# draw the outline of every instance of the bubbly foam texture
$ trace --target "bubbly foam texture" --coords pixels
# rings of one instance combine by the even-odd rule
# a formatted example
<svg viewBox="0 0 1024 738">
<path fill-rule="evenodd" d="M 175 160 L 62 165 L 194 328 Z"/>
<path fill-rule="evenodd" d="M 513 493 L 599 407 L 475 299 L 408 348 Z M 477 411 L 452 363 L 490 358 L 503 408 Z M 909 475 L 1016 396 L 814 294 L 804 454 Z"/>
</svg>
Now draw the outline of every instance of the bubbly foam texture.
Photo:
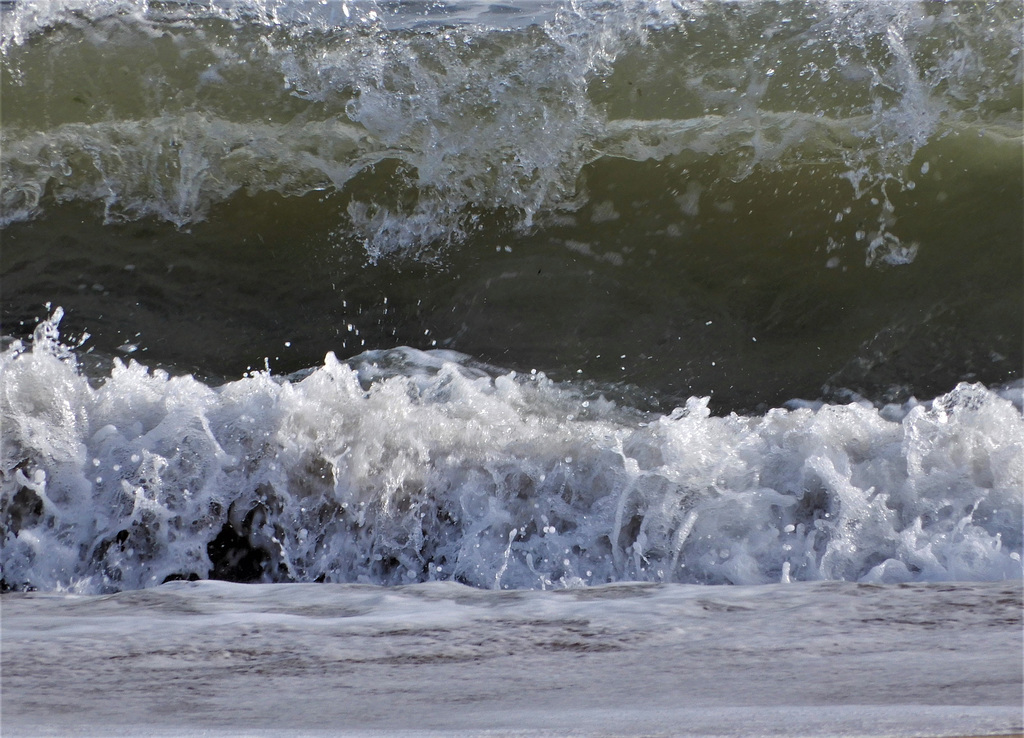
<svg viewBox="0 0 1024 738">
<path fill-rule="evenodd" d="M 1020 8 L 1009 2 L 982 8 L 907 2 L 729 3 L 536 3 L 515 14 L 486 5 L 273 2 L 151 3 L 125 2 L 18 2 L 4 13 L 3 61 L 11 77 L 3 136 L 4 218 L 9 222 L 38 216 L 48 200 L 101 202 L 108 221 L 156 216 L 182 227 L 206 218 L 211 208 L 242 191 L 296 195 L 318 190 L 341 196 L 337 237 L 362 243 L 371 259 L 464 242 L 487 214 L 528 229 L 538 216 L 574 209 L 587 199 L 586 166 L 603 158 L 676 161 L 717 160 L 725 179 L 742 179 L 756 168 L 831 167 L 849 205 L 865 212 L 866 259 L 902 263 L 913 260 L 915 246 L 899 240 L 891 197 L 924 175 L 908 169 L 923 146 L 957 129 L 1020 137 Z M 92 79 L 122 80 L 112 86 L 41 75 L 56 51 L 70 55 L 64 69 L 91 68 Z M 116 74 L 126 55 L 150 71 L 127 82 Z M 114 68 L 94 71 L 98 48 Z"/>
<path fill-rule="evenodd" d="M 117 363 L 108 379 L 95 387 L 76 369 L 74 355 L 56 340 L 57 315 L 40 325 L 32 348 L 15 343 L 0 356 L 0 411 L 2 415 L 2 574 L 5 587 L 96 592 L 139 588 L 182 577 L 380 583 L 454 580 L 485 588 L 556 588 L 628 580 L 742 584 L 825 579 L 885 582 L 1020 578 L 1024 436 L 1020 385 L 996 391 L 967 383 L 930 402 L 885 406 L 796 403 L 758 417 L 711 417 L 705 399 L 694 398 L 667 416 L 644 414 L 537 374 L 487 372 L 457 353 L 402 350 L 369 353 L 346 365 L 329 353 L 322 366 L 287 379 L 260 372 L 216 388 L 132 363 Z"/>
</svg>

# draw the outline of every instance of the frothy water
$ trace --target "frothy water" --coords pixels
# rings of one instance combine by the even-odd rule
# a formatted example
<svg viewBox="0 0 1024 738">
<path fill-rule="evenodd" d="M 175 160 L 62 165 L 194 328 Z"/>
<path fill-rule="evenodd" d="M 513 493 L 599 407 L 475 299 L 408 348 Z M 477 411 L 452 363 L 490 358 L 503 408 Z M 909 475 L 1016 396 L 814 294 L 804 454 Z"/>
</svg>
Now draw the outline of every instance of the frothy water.
<svg viewBox="0 0 1024 738">
<path fill-rule="evenodd" d="M 706 398 L 694 398 L 668 415 L 641 413 L 569 384 L 482 367 L 453 352 L 400 349 L 365 354 L 345 364 L 329 353 L 322 366 L 289 378 L 258 372 L 219 387 L 118 361 L 107 380 L 92 385 L 77 369 L 75 355 L 56 338 L 60 310 L 37 328 L 33 345 L 13 344 L 0 357 L 0 408 L 3 424 L 3 586 L 94 593 L 143 587 L 178 578 L 395 583 L 452 580 L 486 588 L 560 588 L 628 580 L 742 584 L 829 579 L 871 582 L 1002 579 L 1021 577 L 1024 423 L 1021 385 L 995 390 L 967 383 L 932 401 L 896 405 L 796 403 L 760 416 L 710 416 Z"/>
</svg>

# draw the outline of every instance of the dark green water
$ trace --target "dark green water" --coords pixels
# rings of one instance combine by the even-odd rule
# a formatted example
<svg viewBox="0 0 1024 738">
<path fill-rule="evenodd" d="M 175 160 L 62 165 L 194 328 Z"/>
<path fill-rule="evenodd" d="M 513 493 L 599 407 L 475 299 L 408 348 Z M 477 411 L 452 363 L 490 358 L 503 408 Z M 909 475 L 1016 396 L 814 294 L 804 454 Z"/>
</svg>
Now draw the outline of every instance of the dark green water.
<svg viewBox="0 0 1024 738">
<path fill-rule="evenodd" d="M 398 345 L 451 348 L 498 366 L 615 386 L 640 406 L 670 408 L 691 395 L 711 394 L 717 410 L 762 410 L 794 397 L 841 399 L 853 391 L 878 401 L 936 395 L 965 379 L 997 385 L 1022 375 L 1024 210 L 1022 204 L 1020 7 L 1014 3 L 748 3 L 651 8 L 628 4 L 520 13 L 503 28 L 490 10 L 474 23 L 437 5 L 418 26 L 419 9 L 365 5 L 344 24 L 296 4 L 289 21 L 268 17 L 270 5 L 214 12 L 173 5 L 31 19 L 22 3 L 5 10 L 8 31 L 3 52 L 3 326 L 8 335 L 27 336 L 48 302 L 66 308 L 65 335 L 87 332 L 96 371 L 118 354 L 221 382 L 265 363 L 281 374 L 319 364 L 328 350 L 343 356 Z"/>
</svg>

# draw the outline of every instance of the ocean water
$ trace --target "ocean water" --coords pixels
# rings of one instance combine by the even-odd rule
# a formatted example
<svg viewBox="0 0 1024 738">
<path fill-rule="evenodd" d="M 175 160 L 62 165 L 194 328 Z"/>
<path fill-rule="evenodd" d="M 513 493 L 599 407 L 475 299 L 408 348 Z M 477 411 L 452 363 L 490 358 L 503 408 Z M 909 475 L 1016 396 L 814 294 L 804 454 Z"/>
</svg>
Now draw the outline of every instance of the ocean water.
<svg viewBox="0 0 1024 738">
<path fill-rule="evenodd" d="M 423 735 L 958 735 L 1020 732 L 1024 421 L 1024 8 L 1019 1 L 743 0 L 460 2 L 305 0 L 0 0 L 0 574 L 5 735 Z"/>
<path fill-rule="evenodd" d="M 1024 455 L 1022 408 L 1022 15 L 1020 3 L 809 2 L 429 3 L 315 2 L 14 2 L 2 6 L 3 333 L 2 574 L 5 589 L 104 593 L 182 578 L 399 584 L 447 579 L 484 588 L 559 588 L 628 581 L 748 584 L 821 579 L 886 582 L 1020 578 Z"/>
</svg>

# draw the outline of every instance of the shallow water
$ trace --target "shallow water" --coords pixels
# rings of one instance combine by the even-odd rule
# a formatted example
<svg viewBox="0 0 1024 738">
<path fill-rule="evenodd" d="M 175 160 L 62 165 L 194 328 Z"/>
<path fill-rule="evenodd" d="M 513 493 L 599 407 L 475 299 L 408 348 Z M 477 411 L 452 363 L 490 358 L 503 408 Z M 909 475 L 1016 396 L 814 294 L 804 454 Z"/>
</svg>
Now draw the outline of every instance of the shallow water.
<svg viewBox="0 0 1024 738">
<path fill-rule="evenodd" d="M 347 585 L 242 585 L 219 582 L 176 583 L 103 597 L 7 593 L 3 600 L 4 735 L 13 735 L 254 735 L 727 736 L 1006 735 L 1021 731 L 1021 583 L 1017 582 L 865 586 L 843 582 L 742 587 L 625 584 L 558 592 L 485 592 L 449 582 L 388 588 Z"/>
</svg>

